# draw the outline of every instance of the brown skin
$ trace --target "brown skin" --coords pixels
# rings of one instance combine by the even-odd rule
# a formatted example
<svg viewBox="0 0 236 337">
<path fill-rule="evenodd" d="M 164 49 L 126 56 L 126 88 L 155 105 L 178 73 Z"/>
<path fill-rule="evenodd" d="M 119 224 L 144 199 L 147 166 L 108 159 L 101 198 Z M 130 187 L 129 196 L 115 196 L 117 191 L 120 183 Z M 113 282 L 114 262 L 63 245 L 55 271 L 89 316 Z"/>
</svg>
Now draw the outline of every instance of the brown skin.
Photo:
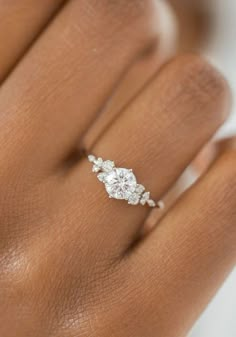
<svg viewBox="0 0 236 337">
<path fill-rule="evenodd" d="M 0 42 L 1 40 L 0 49 L 0 80 L 2 81 L 9 73 L 18 60 L 22 57 L 27 50 L 31 46 L 38 36 L 43 30 L 45 26 L 53 17 L 63 4 L 65 0 L 45 0 L 41 1 L 29 0 L 23 0 L 19 1 L 13 0 L 0 0 Z"/>
<path fill-rule="evenodd" d="M 132 167 L 139 178 L 157 199 L 166 193 L 184 169 L 225 120 L 229 104 L 228 86 L 216 70 L 199 57 L 191 55 L 179 57 L 163 65 L 169 54 L 161 48 L 161 37 L 158 21 L 161 11 L 153 0 L 117 1 L 74 0 L 67 3 L 35 42 L 30 51 L 22 58 L 1 87 L 0 98 L 0 336 L 8 337 L 177 337 L 185 335 L 236 262 L 236 154 L 234 149 L 227 150 L 194 187 L 185 194 L 157 225 L 155 230 L 137 243 L 137 238 L 150 210 L 140 206 L 132 207 L 121 201 L 109 200 L 102 186 L 91 172 L 91 166 L 83 157 L 79 157 L 80 143 L 87 150 L 116 161 L 119 165 Z M 135 92 L 123 96 L 121 86 L 131 82 L 135 77 L 136 90 L 143 88 L 128 105 Z M 119 85 L 121 100 L 118 107 L 114 102 L 106 105 Z M 117 117 L 107 123 L 101 123 L 102 110 L 107 116 L 115 111 Z M 19 56 L 9 43 L 8 55 L 15 54 L 15 64 Z M 96 124 L 103 130 L 98 136 Z M 148 75 L 143 77 L 145 66 Z M 47 12 L 51 12 L 52 0 Z M 126 82 L 120 82 L 125 74 Z"/>
</svg>

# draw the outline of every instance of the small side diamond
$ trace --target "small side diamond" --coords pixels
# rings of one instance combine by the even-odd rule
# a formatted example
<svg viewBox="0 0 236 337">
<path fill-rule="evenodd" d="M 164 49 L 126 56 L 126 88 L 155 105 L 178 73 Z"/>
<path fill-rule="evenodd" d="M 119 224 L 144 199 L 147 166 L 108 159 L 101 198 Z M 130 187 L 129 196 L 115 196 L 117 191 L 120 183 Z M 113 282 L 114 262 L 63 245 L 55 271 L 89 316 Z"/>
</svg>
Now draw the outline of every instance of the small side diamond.
<svg viewBox="0 0 236 337">
<path fill-rule="evenodd" d="M 148 205 L 151 207 L 155 207 L 156 205 L 155 201 L 154 201 L 150 199 L 150 200 L 147 201 Z"/>
<path fill-rule="evenodd" d="M 97 173 L 101 170 L 100 167 L 95 164 L 94 163 L 92 170 L 92 172 Z"/>
<path fill-rule="evenodd" d="M 115 166 L 114 162 L 109 160 L 105 160 L 107 161 L 104 161 L 102 165 L 102 169 L 106 172 L 110 172 Z"/>
<path fill-rule="evenodd" d="M 96 173 L 100 171 L 102 168 L 103 162 L 102 158 L 97 158 L 99 159 L 95 159 L 92 171 Z"/>
<path fill-rule="evenodd" d="M 95 165 L 99 166 L 98 167 L 102 168 L 103 162 L 102 158 L 99 157 L 99 158 L 94 161 Z"/>
<path fill-rule="evenodd" d="M 98 180 L 104 183 L 105 181 L 105 179 L 107 175 L 106 173 L 102 172 L 103 173 L 99 173 L 97 176 Z"/>
<path fill-rule="evenodd" d="M 140 198 L 140 196 L 136 193 L 134 193 L 129 197 L 128 202 L 129 204 L 134 205 L 138 205 Z"/>
<path fill-rule="evenodd" d="M 139 184 L 137 184 L 136 188 L 136 192 L 140 195 L 145 191 L 145 187 L 143 185 Z"/>
<path fill-rule="evenodd" d="M 140 201 L 141 204 L 144 205 L 146 204 L 150 197 L 150 192 L 145 192 L 142 196 L 142 197 Z"/>
<path fill-rule="evenodd" d="M 88 158 L 89 162 L 94 163 L 94 162 L 96 159 L 97 158 L 93 155 L 89 155 Z"/>
<path fill-rule="evenodd" d="M 163 201 L 159 201 L 157 204 L 157 205 L 160 209 L 164 209 L 165 207 L 165 205 Z"/>
</svg>

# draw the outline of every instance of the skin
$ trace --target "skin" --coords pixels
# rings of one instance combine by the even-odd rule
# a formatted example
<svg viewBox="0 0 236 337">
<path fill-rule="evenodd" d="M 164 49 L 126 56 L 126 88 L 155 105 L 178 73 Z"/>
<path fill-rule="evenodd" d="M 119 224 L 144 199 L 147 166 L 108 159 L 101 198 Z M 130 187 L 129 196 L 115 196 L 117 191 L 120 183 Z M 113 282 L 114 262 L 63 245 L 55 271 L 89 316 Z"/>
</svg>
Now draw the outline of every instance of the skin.
<svg viewBox="0 0 236 337">
<path fill-rule="evenodd" d="M 119 1 L 71 0 L 66 3 L 45 27 L 46 22 L 60 1 L 40 2 L 42 15 L 38 17 L 37 30 L 33 24 L 31 34 L 22 26 L 22 37 L 17 48 L 11 43 L 6 45 L 5 55 L 12 55 L 10 64 L 1 56 L 1 72 L 9 75 L 2 83 L 0 96 L 0 335 L 6 337 L 155 337 L 177 337 L 185 335 L 236 263 L 236 183 L 236 153 L 233 147 L 224 149 L 219 157 L 197 183 L 179 199 L 176 203 L 156 224 L 155 228 L 148 235 L 137 240 L 151 209 L 139 206 L 133 207 L 121 201 L 110 200 L 91 170 L 91 165 L 81 154 L 86 151 L 114 160 L 121 166 L 133 168 L 138 178 L 157 200 L 165 194 L 200 150 L 226 119 L 229 107 L 229 91 L 226 82 L 216 70 L 199 56 L 185 55 L 170 59 L 173 48 L 163 46 L 165 35 L 160 24 L 164 9 L 152 0 Z M 17 36 L 19 1 L 12 0 L 10 5 L 0 3 L 0 17 L 9 6 L 14 6 L 17 24 L 11 26 L 11 36 Z M 20 52 L 31 44 L 31 48 L 19 59 Z M 37 11 L 30 1 L 28 7 L 32 14 Z M 36 38 L 39 27 L 44 27 Z"/>
</svg>

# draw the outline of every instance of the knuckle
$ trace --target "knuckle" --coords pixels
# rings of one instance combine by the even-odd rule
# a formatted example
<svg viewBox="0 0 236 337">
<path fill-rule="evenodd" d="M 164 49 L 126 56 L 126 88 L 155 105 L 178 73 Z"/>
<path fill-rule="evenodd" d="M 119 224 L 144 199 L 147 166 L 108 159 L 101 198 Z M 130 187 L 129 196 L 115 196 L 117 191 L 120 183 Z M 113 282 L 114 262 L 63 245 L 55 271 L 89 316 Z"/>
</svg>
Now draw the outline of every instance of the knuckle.
<svg viewBox="0 0 236 337">
<path fill-rule="evenodd" d="M 186 91 L 189 95 L 189 98 L 194 101 L 199 107 L 199 112 L 202 107 L 207 107 L 207 112 L 217 114 L 221 124 L 225 120 L 228 114 L 228 110 L 230 101 L 230 92 L 229 87 L 226 81 L 222 75 L 210 64 L 203 58 L 197 55 L 186 55 L 180 57 L 181 71 L 183 71 L 182 77 L 184 86 Z"/>
<path fill-rule="evenodd" d="M 103 15 L 106 19 L 106 24 L 112 32 L 114 37 L 116 35 L 124 37 L 120 40 L 125 43 L 129 42 L 129 45 L 133 46 L 137 46 L 143 48 L 147 47 L 148 48 L 154 44 L 157 45 L 158 35 L 158 9 L 153 0 L 136 0 L 132 1 L 120 0 L 104 0 L 101 2 L 104 13 Z"/>
<path fill-rule="evenodd" d="M 181 57 L 183 62 L 185 65 L 186 72 L 189 73 L 190 79 L 195 79 L 201 83 L 206 86 L 206 89 L 211 89 L 212 88 L 216 90 L 218 92 L 223 92 L 227 89 L 227 85 L 226 82 L 221 74 L 208 62 L 205 59 L 198 55 L 190 54 L 191 55 L 186 55 Z"/>
<path fill-rule="evenodd" d="M 71 49 L 75 48 L 75 41 L 79 41 L 79 37 L 84 35 L 85 31 L 89 40 L 89 46 L 92 45 L 92 50 L 96 55 L 100 56 L 107 52 L 119 54 L 121 60 L 125 60 L 130 64 L 140 58 L 151 55 L 160 47 L 161 33 L 161 22 L 160 18 L 161 14 L 155 0 L 135 0 L 131 1 L 119 0 L 88 0 L 90 1 L 73 2 L 73 10 L 70 11 L 71 19 L 71 24 L 64 28 L 62 35 L 62 41 Z M 81 20 L 77 21 L 78 13 L 81 17 Z"/>
</svg>

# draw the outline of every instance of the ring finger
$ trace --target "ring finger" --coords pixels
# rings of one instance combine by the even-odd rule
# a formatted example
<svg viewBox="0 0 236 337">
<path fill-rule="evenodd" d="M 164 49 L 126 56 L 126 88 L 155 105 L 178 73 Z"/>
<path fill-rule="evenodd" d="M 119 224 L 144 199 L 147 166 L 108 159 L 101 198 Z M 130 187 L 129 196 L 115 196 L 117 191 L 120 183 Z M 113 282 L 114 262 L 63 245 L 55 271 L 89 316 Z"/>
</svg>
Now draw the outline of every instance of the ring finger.
<svg viewBox="0 0 236 337">
<path fill-rule="evenodd" d="M 143 184 L 157 201 L 166 192 L 205 143 L 209 140 L 226 117 L 227 93 L 225 82 L 215 70 L 199 57 L 190 55 L 178 58 L 163 68 L 160 74 L 153 80 L 139 97 L 119 115 L 113 123 L 97 141 L 92 148 L 86 150 L 105 159 L 115 160 L 116 166 L 129 168 L 133 169 L 139 183 Z M 70 197 L 74 200 L 81 200 L 79 207 L 86 209 L 88 204 L 90 211 L 86 218 L 84 225 L 88 231 L 97 237 L 109 236 L 111 242 L 122 242 L 126 246 L 130 244 L 149 211 L 147 207 L 127 205 L 124 201 L 110 200 L 105 192 L 103 184 L 97 181 L 96 176 L 91 171 L 91 165 L 85 161 L 81 163 L 80 169 L 72 172 L 67 182 L 69 202 L 65 209 L 72 211 L 71 207 L 74 207 L 75 214 L 78 206 L 72 203 Z M 77 195 L 78 185 L 75 181 L 79 183 L 79 196 Z M 198 136 L 194 133 L 198 129 Z"/>
</svg>

